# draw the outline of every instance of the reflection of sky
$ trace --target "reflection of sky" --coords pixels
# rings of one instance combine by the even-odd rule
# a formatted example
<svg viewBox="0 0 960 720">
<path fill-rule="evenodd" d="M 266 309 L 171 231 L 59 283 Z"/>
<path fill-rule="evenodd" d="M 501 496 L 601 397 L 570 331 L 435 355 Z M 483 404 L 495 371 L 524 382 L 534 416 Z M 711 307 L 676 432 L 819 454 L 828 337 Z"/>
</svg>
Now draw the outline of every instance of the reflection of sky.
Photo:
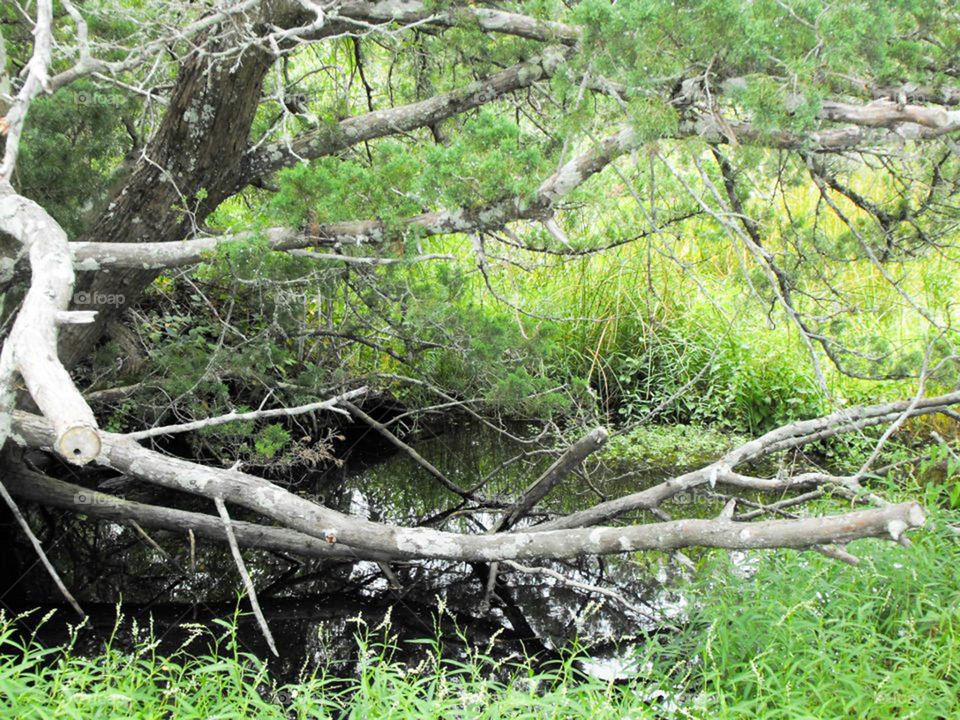
<svg viewBox="0 0 960 720">
<path fill-rule="evenodd" d="M 531 627 L 549 647 L 573 637 L 586 644 L 602 643 L 608 648 L 623 644 L 628 648 L 631 639 L 664 623 L 679 623 L 686 618 L 687 600 L 670 586 L 680 574 L 679 565 L 665 555 L 652 562 L 639 562 L 632 556 L 615 556 L 571 562 L 540 562 L 535 564 L 554 570 L 575 583 L 613 588 L 644 614 L 636 614 L 615 599 L 577 589 L 551 575 L 519 573 L 501 564 L 498 583 L 508 586 Z M 530 446 L 518 444 L 483 426 L 467 426 L 416 444 L 417 451 L 454 483 L 466 489 L 487 478 L 482 494 L 516 497 L 547 468 L 556 455 Z M 409 523 L 459 503 L 407 455 L 399 453 L 382 462 L 365 466 L 356 473 L 347 472 L 347 483 L 351 490 L 347 506 L 351 513 L 400 524 Z M 558 513 L 589 507 L 598 501 L 597 490 L 611 496 L 635 491 L 662 479 L 663 473 L 633 472 L 623 467 L 609 468 L 589 460 L 585 468 L 590 483 L 573 474 L 562 482 L 541 505 Z M 414 563 L 433 574 L 446 575 L 443 594 L 450 602 L 468 608 L 478 606 L 476 578 L 470 583 L 469 567 L 434 561 Z M 445 524 L 444 530 L 474 532 L 491 527 L 500 516 L 496 511 L 482 510 L 471 514 L 472 523 L 459 518 Z M 677 514 L 705 509 L 689 502 Z M 519 527 L 534 525 L 534 520 L 521 521 Z M 385 581 L 366 586 L 379 589 Z"/>
</svg>

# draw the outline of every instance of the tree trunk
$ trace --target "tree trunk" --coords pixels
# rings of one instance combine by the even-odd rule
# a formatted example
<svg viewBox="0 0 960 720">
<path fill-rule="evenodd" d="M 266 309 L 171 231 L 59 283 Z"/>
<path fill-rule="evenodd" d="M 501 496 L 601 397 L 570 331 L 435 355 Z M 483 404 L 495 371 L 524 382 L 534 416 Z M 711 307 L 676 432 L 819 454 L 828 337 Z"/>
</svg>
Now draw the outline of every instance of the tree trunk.
<svg viewBox="0 0 960 720">
<path fill-rule="evenodd" d="M 262 48 L 250 47 L 239 57 L 216 58 L 215 53 L 236 46 L 237 39 L 231 29 L 220 27 L 220 37 L 183 63 L 164 119 L 128 181 L 95 220 L 81 240 L 118 243 L 171 242 L 188 237 L 236 186 L 241 159 L 249 141 L 250 131 L 262 93 L 263 79 L 276 58 Z M 67 368 L 74 366 L 90 353 L 106 326 L 154 280 L 159 271 L 147 269 L 127 269 L 85 274 L 78 286 L 77 309 L 98 311 L 97 321 L 88 325 L 65 328 L 61 334 L 60 357 Z M 203 189 L 207 195 L 202 200 L 196 197 L 196 189 Z"/>
</svg>

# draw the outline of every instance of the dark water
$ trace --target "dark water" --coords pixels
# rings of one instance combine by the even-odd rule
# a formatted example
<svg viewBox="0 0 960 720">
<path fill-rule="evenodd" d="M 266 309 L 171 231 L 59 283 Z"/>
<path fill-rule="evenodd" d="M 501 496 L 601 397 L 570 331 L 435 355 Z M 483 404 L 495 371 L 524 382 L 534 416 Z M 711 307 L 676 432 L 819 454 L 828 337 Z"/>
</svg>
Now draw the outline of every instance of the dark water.
<svg viewBox="0 0 960 720">
<path fill-rule="evenodd" d="M 493 655 L 522 651 L 549 660 L 561 647 L 575 640 L 589 645 L 597 659 L 619 657 L 635 644 L 683 619 L 683 600 L 669 589 L 678 567 L 667 555 L 649 554 L 542 564 L 577 584 L 601 586 L 619 593 L 627 603 L 567 583 L 551 575 L 522 573 L 501 565 L 495 594 L 484 607 L 488 565 L 429 561 L 392 564 L 386 571 L 376 563 L 307 561 L 277 553 L 245 549 L 244 556 L 281 657 L 269 659 L 274 678 L 286 682 L 321 666 L 347 675 L 355 667 L 358 632 L 376 639 L 390 635 L 412 662 L 423 645 L 410 642 L 424 637 L 438 640 L 452 657 L 463 651 L 464 643 L 488 647 Z M 198 545 L 193 569 L 186 538 L 158 531 L 150 535 L 170 556 L 166 559 L 133 529 L 112 523 L 89 523 L 69 513 L 34 509 L 33 523 L 58 569 L 91 618 L 78 635 L 78 651 L 96 653 L 112 634 L 114 646 L 128 647 L 136 640 L 155 639 L 160 653 L 183 647 L 200 654 L 228 634 L 214 618 L 236 617 L 238 649 L 266 659 L 271 656 L 244 600 L 236 601 L 241 586 L 227 549 L 216 545 Z M 463 512 L 460 498 L 446 491 L 416 463 L 375 443 L 357 443 L 344 467 L 294 472 L 282 482 L 337 509 L 377 520 L 413 526 L 427 521 L 453 531 L 484 532 L 498 517 L 491 511 Z M 460 426 L 416 444 L 417 450 L 456 484 L 469 488 L 487 477 L 486 496 L 516 497 L 555 457 L 536 445 L 521 445 L 484 426 Z M 0 587 L 0 608 L 10 616 L 32 607 L 40 610 L 17 621 L 21 633 L 34 633 L 45 645 L 65 641 L 77 616 L 55 602 L 58 597 L 26 543 L 7 527 L 11 542 Z M 539 514 L 567 512 L 652 484 L 663 475 L 607 466 L 591 459 L 580 474 L 571 476 L 537 508 Z M 141 484 L 124 487 L 127 498 L 211 512 L 196 499 Z M 38 620 L 55 607 L 56 613 L 41 625 Z"/>
</svg>

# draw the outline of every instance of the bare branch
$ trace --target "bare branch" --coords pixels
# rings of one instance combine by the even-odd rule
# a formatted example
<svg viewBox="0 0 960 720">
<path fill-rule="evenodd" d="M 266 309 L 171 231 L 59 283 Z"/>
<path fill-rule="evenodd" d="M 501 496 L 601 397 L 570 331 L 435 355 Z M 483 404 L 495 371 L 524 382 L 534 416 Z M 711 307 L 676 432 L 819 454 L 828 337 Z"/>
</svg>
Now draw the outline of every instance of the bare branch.
<svg viewBox="0 0 960 720">
<path fill-rule="evenodd" d="M 540 20 L 527 16 L 490 7 L 475 7 L 464 5 L 447 10 L 428 9 L 427 4 L 418 0 L 408 0 L 400 4 L 387 0 L 380 2 L 365 2 L 361 0 L 349 0 L 339 5 L 336 11 L 338 18 L 359 19 L 368 22 L 394 22 L 406 24 L 417 22 L 444 27 L 474 27 L 486 32 L 505 34 L 546 42 L 555 42 L 573 45 L 581 38 L 579 29 L 563 23 Z"/>
<path fill-rule="evenodd" d="M 407 455 L 450 491 L 466 499 L 475 499 L 472 492 L 461 488 L 451 481 L 433 465 L 420 455 L 417 451 L 401 440 L 385 426 L 377 421 L 359 408 L 348 401 L 341 402 L 353 416 L 365 423 Z"/>
<path fill-rule="evenodd" d="M 591 431 L 565 450 L 563 454 L 531 485 L 523 493 L 514 505 L 508 509 L 492 529 L 493 532 L 508 529 L 523 517 L 565 477 L 591 454 L 600 449 L 604 444 L 608 436 L 607 429 L 600 427 Z"/>
<path fill-rule="evenodd" d="M 0 494 L 33 546 L 41 562 L 66 600 L 81 618 L 87 618 L 86 614 L 67 588 L 51 563 L 39 542 L 4 483 L 0 483 Z"/>
<path fill-rule="evenodd" d="M 233 470 L 207 467 L 145 449 L 125 437 L 104 432 L 104 449 L 98 461 L 127 474 L 155 484 L 211 498 L 220 498 L 263 514 L 297 530 L 332 543 L 343 542 L 360 551 L 395 553 L 405 558 L 435 558 L 462 561 L 489 561 L 564 558 L 645 550 L 669 550 L 692 546 L 735 548 L 787 547 L 800 548 L 848 541 L 865 537 L 889 537 L 898 540 L 906 529 L 922 526 L 925 517 L 919 505 L 912 502 L 826 517 L 746 523 L 720 519 L 701 520 L 691 519 L 621 527 L 602 527 L 476 535 L 464 535 L 423 528 L 408 528 L 378 523 L 336 512 L 297 496 L 265 480 Z M 17 411 L 13 420 L 18 439 L 30 447 L 48 448 L 55 438 L 52 427 L 42 418 Z M 680 477 L 667 483 L 669 496 L 675 487 L 692 484 Z M 748 444 L 736 451 L 742 458 L 761 449 Z M 780 430 L 783 435 L 797 432 L 799 423 Z M 933 411 L 920 402 L 913 412 Z M 579 521 L 582 512 L 569 517 Z M 819 421 L 807 421 L 807 428 Z"/>
<path fill-rule="evenodd" d="M 342 245 L 384 242 L 395 230 L 376 220 L 311 225 L 302 231 L 274 227 L 259 233 L 249 232 L 172 242 L 114 243 L 76 242 L 70 244 L 77 271 L 97 271 L 104 268 L 159 269 L 195 264 L 223 243 L 251 241 L 262 236 L 271 250 L 286 251 L 320 245 Z M 543 181 L 536 191 L 526 200 L 510 199 L 471 209 L 461 208 L 420 214 L 400 221 L 400 230 L 431 236 L 494 229 L 512 221 L 547 217 L 558 201 L 569 194 L 620 156 L 636 147 L 636 135 L 630 128 L 609 136 L 562 165 L 555 173 Z M 346 256 L 327 254 L 320 257 L 350 262 Z"/>
<path fill-rule="evenodd" d="M 214 500 L 218 511 L 222 520 L 225 532 L 231 552 L 247 592 L 255 616 L 263 634 L 274 656 L 279 657 L 279 653 L 259 604 L 253 584 L 245 565 L 236 539 L 233 531 L 231 521 L 223 499 L 215 496 Z"/>
<path fill-rule="evenodd" d="M 549 530 L 595 525 L 635 510 L 656 508 L 668 499 L 702 485 L 728 481 L 736 483 L 739 477 L 731 473 L 732 469 L 743 463 L 777 452 L 797 447 L 842 433 L 895 421 L 908 409 L 911 417 L 940 412 L 942 408 L 960 403 L 960 391 L 950 394 L 922 399 L 911 407 L 912 401 L 889 403 L 845 409 L 814 419 L 794 422 L 773 430 L 736 448 L 717 461 L 639 492 L 599 504 L 589 509 L 534 526 L 538 529 Z"/>
<path fill-rule="evenodd" d="M 327 400 L 289 408 L 280 408 L 251 411 L 241 413 L 233 412 L 227 414 L 186 423 L 155 427 L 145 430 L 128 433 L 126 437 L 132 440 L 138 440 L 165 435 L 170 435 L 235 422 L 252 421 L 269 418 L 293 416 L 323 410 L 348 414 L 345 410 L 338 408 L 338 404 L 348 404 L 347 400 L 367 393 L 367 387 L 362 387 L 336 396 Z"/>
<path fill-rule="evenodd" d="M 144 527 L 164 530 L 179 534 L 185 532 L 222 543 L 228 541 L 222 520 L 216 516 L 135 502 L 48 477 L 28 470 L 19 465 L 12 464 L 7 467 L 3 482 L 12 495 L 20 499 L 73 511 L 97 519 L 128 524 L 135 522 Z M 325 541 L 290 529 L 232 520 L 234 535 L 239 545 L 321 559 L 340 560 L 394 560 L 397 555 L 361 553 L 342 543 L 331 544 Z"/>
<path fill-rule="evenodd" d="M 0 355 L 0 393 L 4 407 L 0 407 L 0 416 L 6 417 L 4 410 L 13 407 L 12 371 L 19 372 L 38 408 L 53 423 L 57 433 L 55 451 L 69 462 L 80 465 L 90 462 L 97 456 L 100 448 L 96 419 L 57 357 L 58 326 L 63 323 L 72 294 L 74 276 L 65 232 L 38 204 L 15 193 L 9 184 L 0 183 L 0 229 L 17 239 L 28 249 L 33 281 Z"/>
</svg>

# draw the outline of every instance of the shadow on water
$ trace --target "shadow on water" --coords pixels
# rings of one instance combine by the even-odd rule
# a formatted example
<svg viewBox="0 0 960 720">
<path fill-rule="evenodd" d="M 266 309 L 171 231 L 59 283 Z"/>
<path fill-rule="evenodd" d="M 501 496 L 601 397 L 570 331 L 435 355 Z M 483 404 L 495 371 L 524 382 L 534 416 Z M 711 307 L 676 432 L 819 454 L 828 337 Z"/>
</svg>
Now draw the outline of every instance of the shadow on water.
<svg viewBox="0 0 960 720">
<path fill-rule="evenodd" d="M 501 564 L 495 593 L 485 608 L 488 565 L 429 561 L 392 564 L 386 571 L 378 563 L 306 560 L 279 553 L 247 549 L 243 554 L 282 657 L 270 661 L 271 672 L 280 681 L 290 681 L 321 666 L 335 673 L 352 674 L 356 660 L 356 634 L 379 627 L 389 617 L 389 630 L 400 647 L 399 658 L 415 662 L 425 646 L 408 642 L 420 638 L 436 639 L 453 658 L 463 653 L 466 644 L 488 647 L 493 656 L 521 652 L 546 660 L 555 658 L 558 649 L 576 639 L 599 658 L 612 657 L 631 644 L 662 631 L 684 613 L 682 599 L 668 590 L 675 566 L 658 553 L 540 564 L 574 582 L 567 583 L 552 575 L 523 573 Z M 91 617 L 78 637 L 77 652 L 95 654 L 109 637 L 120 650 L 153 636 L 159 652 L 171 652 L 187 643 L 190 653 L 207 653 L 209 642 L 188 627 L 198 623 L 224 633 L 213 619 L 235 616 L 240 582 L 226 547 L 199 543 L 193 556 L 183 536 L 155 531 L 151 537 L 170 555 L 165 557 L 134 529 L 109 522 L 92 523 L 71 514 L 34 507 L 32 521 L 57 568 Z M 443 529 L 483 533 L 497 518 L 492 512 L 464 512 L 459 498 L 448 493 L 407 456 L 374 444 L 355 448 L 344 466 L 307 470 L 287 483 L 291 489 L 345 512 L 384 522 L 416 525 L 443 514 Z M 515 496 L 547 467 L 554 456 L 513 442 L 483 426 L 466 425 L 417 443 L 417 450 L 457 485 L 467 487 L 487 477 L 486 495 Z M 9 615 L 38 607 L 37 611 L 19 621 L 18 627 L 49 646 L 65 641 L 77 616 L 50 600 L 58 597 L 28 546 L 11 525 L 4 528 L 12 542 L 0 591 L 0 608 Z M 634 491 L 661 479 L 664 473 L 632 472 L 591 463 L 582 475 L 572 475 L 537 509 L 541 516 L 590 506 L 603 497 Z M 136 483 L 124 487 L 126 498 L 210 512 L 194 498 Z M 236 638 L 239 649 L 266 659 L 271 656 L 244 599 L 240 601 Z M 597 594 L 575 584 L 615 588 L 630 604 Z M 40 618 L 56 607 L 56 615 L 40 625 Z M 236 509 L 237 519 L 255 519 Z"/>
</svg>

